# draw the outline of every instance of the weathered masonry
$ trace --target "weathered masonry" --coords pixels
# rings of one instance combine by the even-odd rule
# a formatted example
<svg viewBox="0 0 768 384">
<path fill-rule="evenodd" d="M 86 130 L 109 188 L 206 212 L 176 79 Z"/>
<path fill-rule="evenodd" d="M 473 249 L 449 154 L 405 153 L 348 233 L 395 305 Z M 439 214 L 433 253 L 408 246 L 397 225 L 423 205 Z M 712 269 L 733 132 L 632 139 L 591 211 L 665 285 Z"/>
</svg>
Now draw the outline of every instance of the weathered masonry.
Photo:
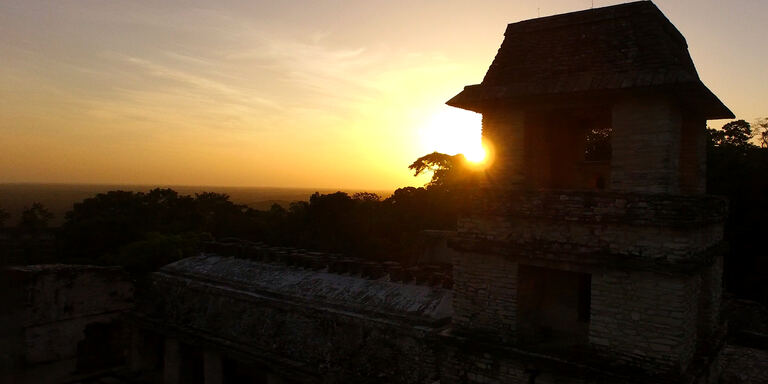
<svg viewBox="0 0 768 384">
<path fill-rule="evenodd" d="M 130 328 L 126 322 L 125 313 L 133 307 L 133 285 L 127 273 L 120 268 L 110 267 L 59 265 L 34 265 L 11 267 L 0 271 L 0 360 L 0 383 L 48 383 L 71 382 L 126 363 L 127 356 L 124 352 L 130 338 Z"/>
<path fill-rule="evenodd" d="M 622 367 L 625 372 L 636 370 L 675 382 L 689 382 L 715 376 L 724 332 L 720 317 L 722 258 L 719 251 L 726 209 L 724 200 L 704 195 L 706 119 L 734 117 L 730 111 L 701 83 L 688 52 L 685 39 L 650 1 L 629 4 L 509 24 L 503 44 L 481 84 L 468 86 L 447 104 L 483 114 L 483 135 L 494 155 L 487 183 L 475 194 L 473 212 L 461 218 L 453 247 L 461 252 L 454 260 L 454 333 L 470 335 L 468 344 L 476 344 L 480 334 L 489 342 L 545 354 L 595 367 Z M 460 353 L 455 356 L 445 382 L 515 381 L 526 375 L 516 359 L 489 359 Z M 533 365 L 527 373 L 549 377 L 557 374 Z"/>
</svg>

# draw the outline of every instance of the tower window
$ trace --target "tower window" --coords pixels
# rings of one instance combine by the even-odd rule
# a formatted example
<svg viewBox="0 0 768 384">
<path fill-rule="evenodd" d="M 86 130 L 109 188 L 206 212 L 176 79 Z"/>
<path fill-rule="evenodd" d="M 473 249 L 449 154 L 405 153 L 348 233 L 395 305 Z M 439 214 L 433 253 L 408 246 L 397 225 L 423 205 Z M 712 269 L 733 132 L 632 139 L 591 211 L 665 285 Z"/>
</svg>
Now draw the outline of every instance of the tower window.
<svg viewBox="0 0 768 384">
<path fill-rule="evenodd" d="M 532 266 L 520 265 L 518 271 L 518 327 L 520 339 L 523 344 L 556 347 L 562 347 L 586 343 L 590 317 L 591 295 L 591 275 L 586 273 L 572 272 Z"/>
<path fill-rule="evenodd" d="M 584 154 L 584 161 L 610 161 L 612 150 L 611 144 L 612 132 L 612 128 L 608 127 L 602 128 L 592 128 L 588 130 L 585 138 L 586 142 Z"/>
</svg>

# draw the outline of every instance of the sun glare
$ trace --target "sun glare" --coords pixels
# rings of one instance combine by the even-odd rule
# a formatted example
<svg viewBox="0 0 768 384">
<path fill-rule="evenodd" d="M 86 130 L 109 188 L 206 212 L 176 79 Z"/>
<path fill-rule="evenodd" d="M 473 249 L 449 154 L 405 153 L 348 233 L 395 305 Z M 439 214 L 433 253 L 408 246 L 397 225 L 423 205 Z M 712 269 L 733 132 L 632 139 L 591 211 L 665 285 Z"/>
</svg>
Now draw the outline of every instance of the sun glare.
<svg viewBox="0 0 768 384">
<path fill-rule="evenodd" d="M 482 144 L 481 135 L 481 115 L 476 113 L 445 106 L 436 111 L 421 130 L 421 139 L 425 154 L 435 151 L 452 155 L 462 153 L 471 163 L 482 163 L 486 157 L 486 152 Z"/>
</svg>

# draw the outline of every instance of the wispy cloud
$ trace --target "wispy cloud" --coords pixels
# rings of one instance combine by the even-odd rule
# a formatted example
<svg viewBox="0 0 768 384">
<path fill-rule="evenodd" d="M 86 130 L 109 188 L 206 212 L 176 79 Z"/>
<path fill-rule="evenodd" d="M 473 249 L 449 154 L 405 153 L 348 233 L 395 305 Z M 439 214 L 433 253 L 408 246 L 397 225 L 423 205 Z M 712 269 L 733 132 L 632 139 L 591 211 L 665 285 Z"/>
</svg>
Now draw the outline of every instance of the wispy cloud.
<svg viewBox="0 0 768 384">
<path fill-rule="evenodd" d="M 173 81 L 184 87 L 194 91 L 202 93 L 208 97 L 225 103 L 234 104 L 245 107 L 252 107 L 256 106 L 273 108 L 279 110 L 283 108 L 275 102 L 264 97 L 254 96 L 254 91 L 234 86 L 191 72 L 152 62 L 148 60 L 134 57 L 130 57 L 125 60 L 130 63 L 135 65 L 150 75 L 160 79 Z"/>
</svg>

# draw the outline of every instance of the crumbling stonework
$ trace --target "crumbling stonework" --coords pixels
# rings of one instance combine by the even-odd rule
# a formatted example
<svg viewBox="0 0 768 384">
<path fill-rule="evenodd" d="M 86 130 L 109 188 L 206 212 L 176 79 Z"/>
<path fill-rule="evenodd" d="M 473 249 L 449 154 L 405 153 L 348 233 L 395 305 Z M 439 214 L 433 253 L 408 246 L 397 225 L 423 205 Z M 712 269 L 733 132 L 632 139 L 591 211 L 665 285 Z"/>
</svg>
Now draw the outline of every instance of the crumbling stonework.
<svg viewBox="0 0 768 384">
<path fill-rule="evenodd" d="M 453 325 L 459 330 L 470 330 L 491 335 L 503 341 L 514 341 L 516 328 L 517 294 L 517 264 L 509 261 L 498 255 L 491 255 L 484 257 L 474 254 L 462 253 L 454 259 L 453 271 L 456 283 L 454 285 L 454 310 Z"/>
<path fill-rule="evenodd" d="M 700 287 L 698 277 L 692 276 L 680 278 L 651 273 L 636 273 L 620 271 L 605 271 L 607 272 L 594 274 L 592 280 L 592 314 L 589 339 L 591 344 L 609 356 L 629 365 L 656 369 L 660 366 L 675 365 L 674 369 L 682 372 L 686 369 L 695 352 L 697 323 L 697 302 L 695 298 Z"/>
<path fill-rule="evenodd" d="M 245 360 L 257 358 L 270 362 L 270 370 L 287 380 L 297 380 L 301 382 L 359 382 L 369 380 L 410 383 L 419 383 L 437 379 L 435 351 L 426 340 L 445 326 L 451 317 L 452 292 L 441 287 L 389 282 L 388 277 L 372 279 L 356 275 L 344 275 L 329 273 L 324 269 L 290 267 L 279 261 L 265 263 L 248 259 L 202 255 L 169 265 L 154 275 L 145 302 L 138 308 L 137 319 L 142 326 L 172 336 L 197 349 L 211 348 L 218 353 L 233 355 L 240 351 L 247 351 Z"/>
<path fill-rule="evenodd" d="M 600 253 L 627 256 L 672 263 L 683 263 L 694 260 L 722 241 L 722 229 L 727 205 L 723 199 L 714 197 L 694 197 L 675 195 L 652 195 L 564 190 L 520 190 L 502 187 L 476 191 L 472 212 L 459 219 L 458 226 L 463 241 L 468 240 L 522 246 L 529 245 L 557 247 L 557 252 L 589 254 Z"/>
<path fill-rule="evenodd" d="M 124 312 L 133 307 L 133 286 L 123 269 L 88 266 L 64 265 L 37 265 L 21 267 L 11 267 L 3 270 L 3 307 L 11 309 L 0 317 L 2 332 L 2 364 L 7 376 L 3 380 L 20 383 L 57 382 L 78 377 L 89 373 L 124 364 L 126 355 L 127 328 L 124 324 Z"/>
<path fill-rule="evenodd" d="M 726 362 L 723 367 L 722 384 L 747 383 L 768 383 L 768 354 L 767 350 L 738 346 L 728 346 L 724 352 Z"/>
</svg>

